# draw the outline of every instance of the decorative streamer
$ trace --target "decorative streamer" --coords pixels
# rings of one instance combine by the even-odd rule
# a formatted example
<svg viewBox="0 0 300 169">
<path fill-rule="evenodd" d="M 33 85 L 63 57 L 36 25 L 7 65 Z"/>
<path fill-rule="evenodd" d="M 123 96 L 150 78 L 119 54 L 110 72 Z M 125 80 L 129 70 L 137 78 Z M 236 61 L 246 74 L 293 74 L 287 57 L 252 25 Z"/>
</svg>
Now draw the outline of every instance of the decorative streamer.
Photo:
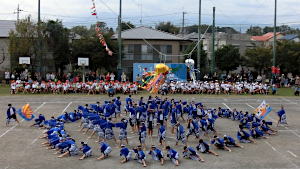
<svg viewBox="0 0 300 169">
<path fill-rule="evenodd" d="M 106 51 L 109 56 L 112 56 L 113 54 L 113 52 L 109 49 L 107 44 L 103 36 L 100 26 L 99 21 L 96 25 L 95 32 L 96 30 L 97 36 L 98 38 L 99 36 L 100 43 L 104 46 Z M 91 8 L 92 11 L 91 14 L 92 15 L 96 16 L 97 21 L 98 21 L 98 17 L 94 1 L 95 0 L 91 0 L 93 4 L 93 6 Z"/>
</svg>

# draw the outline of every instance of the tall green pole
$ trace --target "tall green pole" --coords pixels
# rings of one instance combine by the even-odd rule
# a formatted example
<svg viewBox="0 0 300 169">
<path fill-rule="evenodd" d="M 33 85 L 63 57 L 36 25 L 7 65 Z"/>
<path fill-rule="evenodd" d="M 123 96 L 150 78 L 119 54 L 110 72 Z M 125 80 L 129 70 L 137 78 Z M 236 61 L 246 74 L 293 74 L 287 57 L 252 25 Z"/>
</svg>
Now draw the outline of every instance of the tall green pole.
<svg viewBox="0 0 300 169">
<path fill-rule="evenodd" d="M 277 10 L 277 0 L 275 0 L 275 5 L 274 20 L 274 35 L 273 39 L 274 37 L 273 42 L 274 40 L 273 45 L 273 66 L 275 66 L 276 62 L 276 24 Z"/>
<path fill-rule="evenodd" d="M 211 76 L 213 76 L 215 69 L 215 7 L 213 7 L 213 19 L 212 34 L 212 49 L 211 64 Z"/>
<path fill-rule="evenodd" d="M 37 72 L 41 72 L 41 65 L 40 61 L 41 63 L 40 52 L 40 45 L 41 47 L 40 42 L 41 44 L 40 40 L 41 42 L 40 31 L 40 0 L 38 0 L 38 28 L 37 26 L 38 34 L 38 40 L 37 44 L 38 52 L 36 58 L 37 56 Z"/>
<path fill-rule="evenodd" d="M 120 0 L 119 14 L 118 21 L 118 50 L 119 48 L 118 53 L 118 80 L 121 81 L 122 67 L 121 68 L 122 56 L 122 46 L 121 42 L 122 44 L 121 33 L 122 25 L 121 16 L 122 0 Z"/>
<path fill-rule="evenodd" d="M 201 40 L 200 42 L 201 38 L 201 0 L 199 0 L 199 16 L 198 31 L 198 43 L 197 58 L 197 69 L 200 71 L 200 65 L 201 61 L 200 63 L 201 57 Z M 200 75 L 201 72 L 198 72 L 197 74 L 197 78 L 199 81 L 201 77 L 201 73 Z"/>
</svg>

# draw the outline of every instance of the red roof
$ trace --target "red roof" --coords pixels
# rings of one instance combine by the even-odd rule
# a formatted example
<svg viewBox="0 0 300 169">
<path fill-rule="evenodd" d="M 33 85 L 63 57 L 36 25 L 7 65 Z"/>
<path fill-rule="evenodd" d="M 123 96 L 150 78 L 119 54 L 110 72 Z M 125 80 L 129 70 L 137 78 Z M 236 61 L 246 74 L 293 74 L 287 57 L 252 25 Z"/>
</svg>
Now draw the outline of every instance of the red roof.
<svg viewBox="0 0 300 169">
<path fill-rule="evenodd" d="M 269 32 L 261 36 L 252 36 L 252 40 L 259 41 L 266 41 L 274 37 L 274 33 L 273 32 Z M 275 34 L 278 35 L 282 33 L 278 32 Z"/>
</svg>

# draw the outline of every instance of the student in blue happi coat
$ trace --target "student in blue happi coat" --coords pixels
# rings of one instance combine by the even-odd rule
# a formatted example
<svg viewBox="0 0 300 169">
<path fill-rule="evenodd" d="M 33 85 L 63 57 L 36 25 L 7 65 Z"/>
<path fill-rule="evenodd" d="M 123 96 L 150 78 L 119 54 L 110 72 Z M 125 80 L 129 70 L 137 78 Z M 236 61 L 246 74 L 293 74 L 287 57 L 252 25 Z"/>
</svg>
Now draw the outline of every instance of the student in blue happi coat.
<svg viewBox="0 0 300 169">
<path fill-rule="evenodd" d="M 143 146 L 144 148 L 144 152 L 146 149 L 146 143 L 145 143 L 147 135 L 146 127 L 143 121 L 141 124 L 141 127 L 139 133 L 139 138 L 140 146 Z"/>
<path fill-rule="evenodd" d="M 146 163 L 145 159 L 146 161 L 146 156 L 143 151 L 141 147 L 142 146 L 136 146 L 138 147 L 133 149 L 135 153 L 135 155 L 134 160 L 138 160 L 139 163 L 143 164 L 144 167 L 146 167 Z"/>
<path fill-rule="evenodd" d="M 152 156 L 152 159 L 156 161 L 160 161 L 161 163 L 162 166 L 164 163 L 164 156 L 162 150 L 161 152 L 158 148 L 157 149 L 155 145 L 152 145 L 148 154 Z"/>
<path fill-rule="evenodd" d="M 195 150 L 192 148 L 188 146 L 186 146 L 182 149 L 184 150 L 183 153 L 183 158 L 186 157 L 188 157 L 192 159 L 192 160 L 204 162 L 203 158 L 200 157 L 196 151 L 197 150 Z"/>
<path fill-rule="evenodd" d="M 215 148 L 227 150 L 230 152 L 232 151 L 225 145 L 224 140 L 219 138 L 219 137 L 215 135 L 213 139 L 211 140 L 211 144 L 213 144 L 217 147 Z"/>
<path fill-rule="evenodd" d="M 179 166 L 179 153 L 173 149 L 169 148 L 171 147 L 169 146 L 166 147 L 167 153 L 167 157 L 169 157 L 173 163 L 177 166 Z"/>
<path fill-rule="evenodd" d="M 116 122 L 115 127 L 116 127 L 120 128 L 119 135 L 119 146 L 116 148 L 120 148 L 122 143 L 122 140 L 126 140 L 127 145 L 128 145 L 127 132 L 127 122 L 128 124 L 127 120 L 124 119 L 124 118 L 120 120 L 122 121 L 117 123 Z"/>
<path fill-rule="evenodd" d="M 253 142 L 251 143 L 255 143 L 254 141 L 250 139 L 250 134 L 243 130 L 243 126 L 239 125 L 239 130 L 237 132 L 237 137 L 239 141 L 240 139 L 240 142 L 248 143 Z"/>
<path fill-rule="evenodd" d="M 12 104 L 8 104 L 9 109 L 8 107 L 7 112 L 6 125 L 4 126 L 7 126 L 12 119 L 18 122 L 19 126 L 20 124 L 20 123 L 17 118 L 16 115 L 16 110 L 13 106 L 12 108 Z"/>
<path fill-rule="evenodd" d="M 218 154 L 211 150 L 210 149 L 208 144 L 201 139 L 200 138 L 199 143 L 196 147 L 197 150 L 199 151 L 199 150 L 203 153 L 210 153 L 216 155 L 214 156 L 218 156 Z"/>
<path fill-rule="evenodd" d="M 235 139 L 232 138 L 232 137 L 224 135 L 224 139 L 223 137 L 224 142 L 227 147 L 231 146 L 243 148 L 243 146 L 241 146 L 235 143 Z"/>
<path fill-rule="evenodd" d="M 259 128 L 257 127 L 255 127 L 250 130 L 250 135 L 254 138 L 263 138 L 268 139 L 269 137 L 264 136 L 264 135 L 263 131 L 259 130 Z"/>
<path fill-rule="evenodd" d="M 82 147 L 79 149 L 79 150 L 83 152 L 83 156 L 80 158 L 78 159 L 81 160 L 82 160 L 87 157 L 91 156 L 92 150 L 92 149 L 87 143 L 83 142 L 81 142 Z"/>
<path fill-rule="evenodd" d="M 121 109 L 121 104 L 120 97 L 119 96 L 115 98 L 115 102 L 114 103 L 116 106 L 116 115 L 117 113 L 120 119 Z"/>
<path fill-rule="evenodd" d="M 261 130 L 266 134 L 272 135 L 276 135 L 277 130 L 272 129 L 269 125 L 272 125 L 272 122 L 266 122 L 265 120 L 261 120 L 263 121 L 260 123 Z"/>
<path fill-rule="evenodd" d="M 131 157 L 131 153 L 127 147 L 124 146 L 126 145 L 121 145 L 120 156 L 124 156 L 125 158 L 119 162 L 122 163 L 122 164 L 132 160 Z"/>
<path fill-rule="evenodd" d="M 35 118 L 35 123 L 31 125 L 30 126 L 30 127 L 34 126 L 43 127 L 45 123 L 45 119 L 44 115 L 40 114 L 39 115 L 39 116 L 36 120 Z"/>
<path fill-rule="evenodd" d="M 112 150 L 110 146 L 103 141 L 101 141 L 99 142 L 100 146 L 99 148 L 102 154 L 103 152 L 103 155 L 98 158 L 97 159 L 97 160 L 101 160 L 107 157 L 108 157 L 109 154 Z"/>
<path fill-rule="evenodd" d="M 166 146 L 166 131 L 164 127 L 165 126 L 163 126 L 159 123 L 157 124 L 158 128 L 158 140 L 161 146 L 162 144 L 163 146 L 163 150 L 165 150 Z"/>
<path fill-rule="evenodd" d="M 277 112 L 277 114 L 279 118 L 277 123 L 275 127 L 277 127 L 279 123 L 281 124 L 285 124 L 287 128 L 288 124 L 286 121 L 286 115 L 285 111 L 283 107 L 283 105 L 281 105 L 281 110 Z"/>
</svg>

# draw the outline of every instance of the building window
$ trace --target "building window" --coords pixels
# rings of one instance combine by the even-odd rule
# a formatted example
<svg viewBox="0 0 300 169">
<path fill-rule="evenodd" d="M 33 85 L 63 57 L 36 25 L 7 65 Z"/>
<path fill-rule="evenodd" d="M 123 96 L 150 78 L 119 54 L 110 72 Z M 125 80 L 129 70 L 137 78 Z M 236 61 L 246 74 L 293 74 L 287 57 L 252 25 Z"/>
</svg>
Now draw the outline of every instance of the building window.
<svg viewBox="0 0 300 169">
<path fill-rule="evenodd" d="M 142 45 L 141 47 L 142 53 L 141 51 L 142 55 L 141 59 L 144 60 L 153 60 L 153 50 L 152 46 L 148 45 Z"/>
<path fill-rule="evenodd" d="M 125 46 L 124 47 L 124 53 L 127 54 L 133 54 L 134 52 L 134 45 L 127 45 Z"/>
<path fill-rule="evenodd" d="M 161 53 L 164 54 L 168 55 L 172 55 L 172 45 L 162 45 L 160 46 L 161 50 Z M 165 56 L 167 57 L 163 57 L 162 59 L 166 59 L 166 61 L 172 61 L 172 56 Z"/>
<path fill-rule="evenodd" d="M 134 60 L 134 55 L 132 54 L 126 54 L 125 53 L 124 58 L 121 59 L 123 60 Z"/>
</svg>

